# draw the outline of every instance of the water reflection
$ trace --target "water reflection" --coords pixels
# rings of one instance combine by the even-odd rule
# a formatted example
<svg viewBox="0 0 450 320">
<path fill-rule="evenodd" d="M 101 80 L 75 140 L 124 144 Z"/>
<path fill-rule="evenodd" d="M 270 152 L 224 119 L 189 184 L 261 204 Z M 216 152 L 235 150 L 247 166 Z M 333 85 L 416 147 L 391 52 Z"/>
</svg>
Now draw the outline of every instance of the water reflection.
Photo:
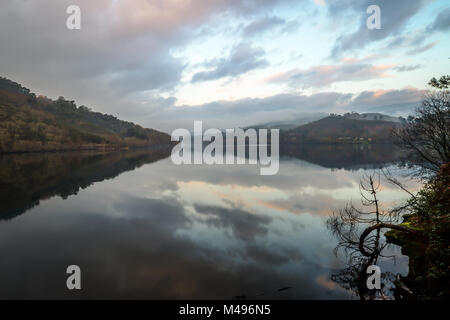
<svg viewBox="0 0 450 320">
<path fill-rule="evenodd" d="M 310 144 L 308 145 L 286 146 L 281 146 L 281 151 L 284 155 L 288 155 L 300 159 L 325 167 L 335 169 L 345 169 L 349 170 L 368 169 L 380 168 L 401 162 L 406 162 L 408 156 L 403 149 L 391 144 Z"/>
<path fill-rule="evenodd" d="M 349 299 L 352 294 L 331 280 L 330 274 L 345 265 L 332 254 L 336 243 L 323 222 L 332 210 L 343 206 L 350 198 L 359 196 L 358 184 L 363 171 L 332 170 L 293 157 L 283 158 L 280 163 L 280 173 L 275 176 L 260 176 L 257 166 L 174 166 L 164 153 L 143 151 L 106 155 L 78 155 L 71 159 L 70 155 L 12 156 L 2 158 L 1 188 L 2 192 L 1 217 L 8 220 L 0 221 L 0 254 L 5 257 L 0 264 L 0 298 L 197 298 L 201 299 L 268 298 Z M 66 266 L 76 264 L 82 268 L 82 290 L 77 293 L 65 289 Z M 385 200 L 394 202 L 405 196 L 397 190 L 387 190 Z M 404 271 L 407 261 L 400 257 L 395 267 Z"/>
<path fill-rule="evenodd" d="M 170 156 L 170 148 L 157 148 L 136 151 L 108 153 L 90 152 L 47 153 L 37 154 L 0 155 L 0 220 L 13 218 L 23 213 L 27 210 L 39 204 L 39 200 L 46 199 L 56 195 L 65 199 L 71 195 L 77 194 L 80 189 L 84 189 L 97 182 L 113 178 L 122 172 L 136 169 L 146 163 L 151 163 Z"/>
<path fill-rule="evenodd" d="M 347 262 L 347 266 L 331 275 L 331 279 L 343 287 L 349 290 L 362 300 L 385 300 L 400 296 L 405 291 L 400 279 L 401 275 L 379 270 L 381 276 L 377 284 L 370 288 L 368 282 L 374 284 L 372 276 L 373 270 L 368 269 L 374 266 L 378 268 L 381 260 L 395 259 L 395 256 L 386 256 L 385 249 L 389 246 L 384 239 L 382 229 L 388 226 L 394 225 L 399 222 L 400 216 L 396 210 L 386 211 L 382 210 L 379 198 L 381 192 L 380 175 L 371 174 L 363 177 L 360 184 L 361 196 L 361 206 L 356 206 L 352 203 L 337 211 L 327 219 L 327 226 L 338 241 L 335 251 L 336 256 L 342 253 Z"/>
</svg>

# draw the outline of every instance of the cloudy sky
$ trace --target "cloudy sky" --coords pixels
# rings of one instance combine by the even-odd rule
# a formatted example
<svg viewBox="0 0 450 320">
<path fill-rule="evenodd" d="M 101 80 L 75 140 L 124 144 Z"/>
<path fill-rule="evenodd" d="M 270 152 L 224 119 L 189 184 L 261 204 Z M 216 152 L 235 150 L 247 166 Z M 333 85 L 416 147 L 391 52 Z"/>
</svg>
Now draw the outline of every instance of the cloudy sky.
<svg viewBox="0 0 450 320">
<path fill-rule="evenodd" d="M 446 0 L 164 0 L 2 0 L 0 7 L 0 74 L 29 87 L 34 92 L 54 98 L 61 96 L 100 111 L 137 123 L 169 132 L 178 127 L 192 128 L 194 120 L 203 120 L 208 125 L 222 128 L 247 125 L 267 121 L 290 119 L 314 112 L 382 112 L 393 115 L 407 115 L 421 100 L 429 78 L 450 72 L 450 3 Z M 81 8 L 81 30 L 67 30 L 67 7 L 73 3 Z M 381 8 L 381 30 L 369 30 L 366 25 L 368 6 L 376 4 Z"/>
</svg>

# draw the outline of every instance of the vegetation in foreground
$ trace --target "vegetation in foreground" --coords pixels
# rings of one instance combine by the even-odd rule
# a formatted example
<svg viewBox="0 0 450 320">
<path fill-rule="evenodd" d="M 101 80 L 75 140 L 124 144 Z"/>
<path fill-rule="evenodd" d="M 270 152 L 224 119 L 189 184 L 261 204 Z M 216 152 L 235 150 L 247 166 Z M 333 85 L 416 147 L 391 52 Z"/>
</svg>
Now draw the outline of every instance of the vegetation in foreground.
<svg viewBox="0 0 450 320">
<path fill-rule="evenodd" d="M 417 111 L 417 116 L 408 119 L 406 126 L 399 128 L 395 134 L 404 147 L 409 149 L 420 169 L 414 176 L 420 178 L 425 186 L 416 194 L 411 193 L 397 180 L 385 173 L 388 180 L 410 194 L 410 198 L 406 204 L 386 211 L 382 210 L 378 197 L 379 185 L 372 175 L 368 177 L 361 183 L 363 205 L 372 209 L 364 211 L 351 205 L 335 213 L 327 222 L 329 228 L 339 241 L 336 253 L 342 248 L 348 259 L 348 267 L 332 275 L 332 279 L 355 293 L 362 299 L 384 299 L 390 296 L 388 290 L 393 291 L 393 296 L 397 299 L 450 299 L 450 293 L 450 167 L 450 108 L 449 75 L 437 80 L 433 78 L 429 84 L 436 90 L 430 91 Z M 368 290 L 366 285 L 367 268 L 384 255 L 383 250 L 386 244 L 381 241 L 381 229 L 389 229 L 385 234 L 387 242 L 401 246 L 402 253 L 409 256 L 409 272 L 407 276 L 393 275 L 387 272 L 382 274 L 383 284 L 380 290 Z M 387 282 L 393 283 L 396 287 L 388 289 Z M 396 224 L 397 219 L 403 219 L 402 224 Z"/>
<path fill-rule="evenodd" d="M 100 149 L 119 149 L 166 144 L 170 144 L 170 135 L 151 129 L 147 129 L 133 123 L 120 120 L 113 116 L 95 112 L 84 106 L 77 107 L 74 101 L 68 101 L 62 97 L 54 100 L 41 96 L 37 96 L 28 89 L 15 82 L 0 77 L 0 153 L 19 152 L 75 150 Z"/>
</svg>

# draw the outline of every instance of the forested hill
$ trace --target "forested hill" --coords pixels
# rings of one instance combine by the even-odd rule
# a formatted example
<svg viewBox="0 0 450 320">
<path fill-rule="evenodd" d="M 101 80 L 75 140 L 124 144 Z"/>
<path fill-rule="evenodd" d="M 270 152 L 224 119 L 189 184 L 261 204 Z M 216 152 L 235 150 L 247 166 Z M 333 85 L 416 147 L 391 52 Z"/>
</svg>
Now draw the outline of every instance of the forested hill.
<svg viewBox="0 0 450 320">
<path fill-rule="evenodd" d="M 77 107 L 74 101 L 68 101 L 62 97 L 52 100 L 42 96 L 37 96 L 28 89 L 10 80 L 0 77 L 0 153 L 13 152 L 47 151 L 93 149 L 118 149 L 166 144 L 170 144 L 170 135 L 151 129 L 147 129 L 133 123 L 120 120 L 113 116 L 92 111 L 84 106 Z"/>
<path fill-rule="evenodd" d="M 282 134 L 281 139 L 283 143 L 288 143 L 292 144 L 299 143 L 353 143 L 358 142 L 381 143 L 391 143 L 395 140 L 392 135 L 392 130 L 396 129 L 403 125 L 400 120 L 398 122 L 379 120 L 378 119 L 368 120 L 354 119 L 347 116 L 333 115 L 287 131 Z"/>
</svg>

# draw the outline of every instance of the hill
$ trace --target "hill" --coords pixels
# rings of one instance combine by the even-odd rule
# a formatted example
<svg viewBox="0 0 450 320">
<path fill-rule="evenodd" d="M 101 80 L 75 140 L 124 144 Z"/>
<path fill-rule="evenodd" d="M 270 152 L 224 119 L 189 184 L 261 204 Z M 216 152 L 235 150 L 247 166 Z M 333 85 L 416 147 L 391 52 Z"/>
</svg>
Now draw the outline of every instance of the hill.
<svg viewBox="0 0 450 320">
<path fill-rule="evenodd" d="M 280 131 L 284 131 L 295 128 L 302 125 L 324 118 L 329 115 L 325 113 L 305 113 L 304 115 L 298 116 L 293 119 L 286 120 L 274 121 L 263 123 L 261 123 L 245 127 L 244 129 L 252 128 L 257 129 L 280 129 Z"/>
<path fill-rule="evenodd" d="M 395 117 L 386 115 L 379 113 L 364 113 L 360 114 L 355 112 L 350 112 L 352 113 L 347 113 L 343 115 L 343 117 L 349 119 L 353 120 L 368 121 L 378 120 L 391 122 L 400 123 L 404 122 L 405 120 L 404 118 L 400 117 Z"/>
<path fill-rule="evenodd" d="M 402 125 L 400 122 L 396 122 L 380 120 L 370 120 L 362 121 L 359 119 L 351 119 L 346 116 L 333 115 L 308 124 L 286 131 L 281 136 L 282 143 L 295 143 L 299 142 L 306 143 L 354 143 L 358 142 L 379 143 L 393 143 L 392 130 Z"/>
<path fill-rule="evenodd" d="M 74 150 L 101 149 L 119 149 L 166 144 L 170 144 L 170 136 L 155 130 L 147 129 L 133 123 L 120 120 L 113 116 L 92 111 L 84 106 L 77 107 L 74 101 L 69 101 L 61 97 L 56 100 L 52 100 L 42 96 L 37 96 L 28 89 L 23 87 L 19 84 L 5 78 L 0 78 L 0 153 L 17 152 Z"/>
</svg>

